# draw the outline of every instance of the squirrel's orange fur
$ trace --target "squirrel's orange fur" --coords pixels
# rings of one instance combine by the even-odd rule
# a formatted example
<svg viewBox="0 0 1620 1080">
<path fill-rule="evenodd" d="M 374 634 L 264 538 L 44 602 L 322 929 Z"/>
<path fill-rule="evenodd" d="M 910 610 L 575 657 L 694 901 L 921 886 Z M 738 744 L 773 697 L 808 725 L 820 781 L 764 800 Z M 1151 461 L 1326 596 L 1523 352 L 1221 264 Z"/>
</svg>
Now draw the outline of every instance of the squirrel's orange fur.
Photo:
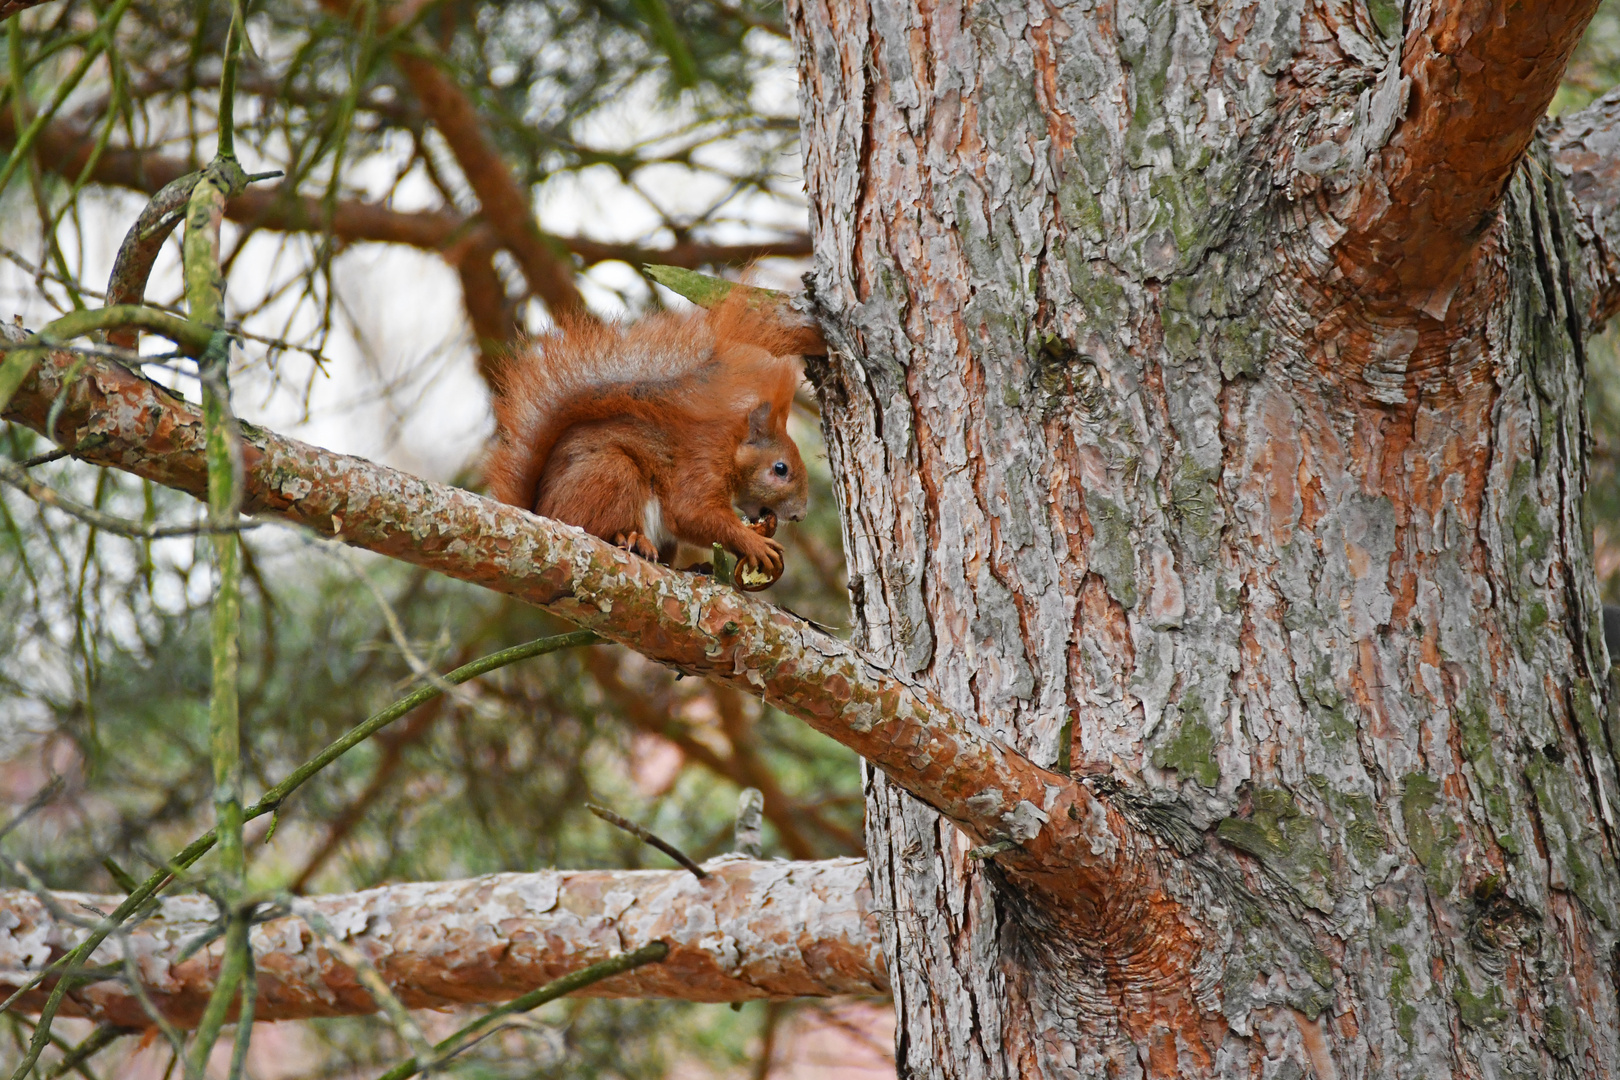
<svg viewBox="0 0 1620 1080">
<path fill-rule="evenodd" d="M 654 315 L 629 326 L 576 321 L 533 341 L 504 367 L 494 399 L 497 440 L 485 468 L 491 491 L 501 500 L 570 524 L 650 558 L 672 557 L 676 539 L 704 547 L 719 542 L 750 567 L 777 574 L 782 566 L 782 546 L 739 521 L 738 510 L 753 520 L 770 513 L 798 521 L 807 508 L 808 486 L 803 462 L 785 427 L 798 380 L 804 331 L 781 326 L 746 302 L 740 292 L 708 313 Z"/>
</svg>

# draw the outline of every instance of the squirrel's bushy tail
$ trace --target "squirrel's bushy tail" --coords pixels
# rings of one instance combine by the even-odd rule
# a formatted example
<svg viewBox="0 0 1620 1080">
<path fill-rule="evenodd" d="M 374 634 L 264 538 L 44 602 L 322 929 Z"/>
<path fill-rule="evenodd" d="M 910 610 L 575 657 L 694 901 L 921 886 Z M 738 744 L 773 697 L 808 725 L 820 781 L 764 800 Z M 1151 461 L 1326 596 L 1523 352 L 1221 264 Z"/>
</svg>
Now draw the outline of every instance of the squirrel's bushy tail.
<svg viewBox="0 0 1620 1080">
<path fill-rule="evenodd" d="M 771 402 L 774 422 L 784 423 L 799 379 L 798 353 L 804 348 L 805 330 L 781 325 L 770 313 L 750 304 L 740 290 L 709 312 L 656 314 L 629 325 L 580 319 L 560 320 L 556 330 L 526 342 L 501 369 L 495 389 L 496 438 L 484 470 L 492 495 L 505 502 L 533 510 L 540 478 L 559 438 L 576 423 L 656 410 L 665 423 L 694 422 L 719 430 L 746 424 L 747 413 L 764 399 Z"/>
<path fill-rule="evenodd" d="M 496 380 L 493 404 L 497 437 L 486 463 L 485 475 L 492 494 L 502 501 L 532 510 L 539 478 L 558 438 L 577 420 L 580 408 L 640 389 L 641 394 L 660 384 L 666 393 L 714 359 L 714 336 L 703 317 L 661 313 L 628 325 L 565 317 L 553 331 L 525 342 L 503 366 Z"/>
</svg>

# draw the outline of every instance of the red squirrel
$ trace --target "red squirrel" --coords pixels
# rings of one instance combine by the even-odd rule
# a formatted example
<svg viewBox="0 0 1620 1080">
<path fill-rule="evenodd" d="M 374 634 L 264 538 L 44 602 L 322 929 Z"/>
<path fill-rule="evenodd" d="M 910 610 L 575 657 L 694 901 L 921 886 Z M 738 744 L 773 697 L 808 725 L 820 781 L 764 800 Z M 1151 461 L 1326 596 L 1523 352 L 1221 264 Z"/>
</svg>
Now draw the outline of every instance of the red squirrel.
<svg viewBox="0 0 1620 1080">
<path fill-rule="evenodd" d="M 657 314 L 627 326 L 576 320 L 532 341 L 503 368 L 495 390 L 496 441 L 486 464 L 486 477 L 497 499 L 582 528 L 650 560 L 672 560 L 678 539 L 704 548 L 718 542 L 738 557 L 740 567 L 778 577 L 783 567 L 783 547 L 770 537 L 776 517 L 800 521 L 808 508 L 808 479 L 798 449 L 786 432 L 787 414 L 800 378 L 800 357 L 815 332 L 783 325 L 739 289 L 709 312 Z"/>
</svg>

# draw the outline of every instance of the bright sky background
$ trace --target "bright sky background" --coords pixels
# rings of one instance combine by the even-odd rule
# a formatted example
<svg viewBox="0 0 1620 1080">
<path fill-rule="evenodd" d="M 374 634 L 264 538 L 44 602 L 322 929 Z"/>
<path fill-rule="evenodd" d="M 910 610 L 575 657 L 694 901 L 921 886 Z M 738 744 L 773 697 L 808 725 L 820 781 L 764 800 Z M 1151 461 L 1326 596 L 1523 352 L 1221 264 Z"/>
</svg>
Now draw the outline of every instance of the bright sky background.
<svg viewBox="0 0 1620 1080">
<path fill-rule="evenodd" d="M 304 354 L 284 354 L 273 379 L 255 343 L 240 352 L 232 383 L 237 411 L 243 418 L 331 449 L 364 456 L 438 480 L 450 480 L 479 458 L 492 428 L 486 391 L 474 368 L 474 354 L 454 271 L 435 255 L 398 246 L 371 244 L 351 248 L 336 258 L 340 318 L 321 375 Z M 537 218 L 547 232 L 659 246 L 671 240 L 647 200 L 654 199 L 674 217 L 694 212 L 726 196 L 718 178 L 671 165 L 643 173 L 640 192 L 627 187 L 605 166 L 549 180 L 536 191 Z M 106 280 L 119 243 L 144 203 L 139 196 L 115 191 L 83 200 L 82 237 L 66 222 L 60 242 L 84 284 L 100 288 Z M 775 197 L 754 194 L 732 197 L 723 223 L 702 236 L 722 244 L 769 238 L 805 226 L 802 184 L 796 152 L 781 159 Z M 593 145 L 608 147 L 640 143 L 681 130 L 691 117 L 661 104 L 651 85 L 598 109 L 584 135 Z M 289 274 L 310 246 L 300 238 L 260 233 L 236 260 L 229 277 L 228 309 L 239 310 Z M 789 44 L 757 31 L 749 42 L 767 65 L 754 103 L 762 116 L 796 116 L 796 81 Z M 646 302 L 647 286 L 629 265 L 609 262 L 592 268 L 581 284 L 590 307 L 606 316 L 626 316 Z M 37 329 L 55 315 L 28 273 L 9 260 L 0 260 L 0 317 L 21 316 L 24 325 Z M 42 253 L 31 207 L 0 205 L 0 242 L 37 266 Z M 154 269 L 148 300 L 173 301 L 179 294 L 178 229 Z M 249 332 L 295 339 L 314 322 L 306 316 L 285 330 L 291 302 L 279 302 L 243 325 Z M 438 196 L 418 170 L 397 189 L 394 204 L 407 210 L 438 204 Z M 793 260 L 773 260 L 756 268 L 753 281 L 792 288 L 806 266 Z M 377 157 L 352 177 L 380 194 L 393 175 L 393 161 Z M 149 368 L 148 375 L 178 386 L 196 401 L 195 380 Z M 532 302 L 526 319 L 536 331 L 548 324 L 543 311 Z M 723 143 L 704 148 L 699 154 L 740 156 L 741 150 Z M 232 251 L 240 233 L 227 221 L 223 250 Z M 162 352 L 167 343 L 146 337 L 142 352 Z M 682 308 L 686 302 L 660 288 L 665 305 Z M 275 166 L 243 158 L 248 171 Z"/>
</svg>

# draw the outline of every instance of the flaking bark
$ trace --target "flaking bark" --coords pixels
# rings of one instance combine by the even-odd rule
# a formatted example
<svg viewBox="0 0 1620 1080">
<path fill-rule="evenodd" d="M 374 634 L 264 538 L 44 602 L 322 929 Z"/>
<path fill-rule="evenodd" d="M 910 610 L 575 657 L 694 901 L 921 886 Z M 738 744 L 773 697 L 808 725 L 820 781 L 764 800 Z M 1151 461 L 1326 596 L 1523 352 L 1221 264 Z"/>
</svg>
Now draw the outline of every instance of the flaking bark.
<svg viewBox="0 0 1620 1080">
<path fill-rule="evenodd" d="M 586 996 L 664 997 L 707 1002 L 886 993 L 887 983 L 863 860 L 792 861 L 712 860 L 702 883 L 683 871 L 547 871 L 444 882 L 393 885 L 358 893 L 312 898 L 311 902 L 332 928 L 366 957 L 405 1006 L 422 1009 L 498 1002 L 647 942 L 664 941 L 672 948 L 666 961 L 590 987 Z M 290 914 L 255 926 L 250 934 L 259 989 L 255 1016 L 262 1020 L 367 1014 L 376 1007 L 351 970 L 331 954 L 302 920 Z M 180 1027 L 194 1026 L 218 975 L 223 947 L 218 940 L 182 960 L 183 948 L 210 932 L 218 910 L 206 896 L 167 897 L 123 939 L 136 956 L 149 996 L 166 1017 Z M 81 929 L 57 919 L 37 897 L 19 890 L 0 890 L 0 996 L 84 938 Z M 135 994 L 115 978 L 76 989 L 63 1011 L 122 1026 L 145 1027 L 151 1023 Z M 60 910 L 92 922 L 120 898 L 56 892 L 51 897 Z M 116 936 L 99 947 L 90 963 L 118 966 L 124 958 Z M 39 990 L 21 1000 L 21 1009 L 37 1008 L 45 994 Z"/>
</svg>

